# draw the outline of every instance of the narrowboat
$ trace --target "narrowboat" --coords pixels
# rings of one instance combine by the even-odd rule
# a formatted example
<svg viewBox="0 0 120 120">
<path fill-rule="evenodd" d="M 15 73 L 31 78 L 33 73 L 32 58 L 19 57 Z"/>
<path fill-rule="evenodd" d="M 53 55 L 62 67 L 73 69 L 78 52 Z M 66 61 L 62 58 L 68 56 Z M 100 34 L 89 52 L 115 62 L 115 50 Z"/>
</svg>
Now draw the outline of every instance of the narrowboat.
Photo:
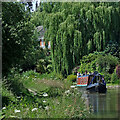
<svg viewBox="0 0 120 120">
<path fill-rule="evenodd" d="M 106 88 L 106 83 L 104 79 L 104 76 L 103 76 L 97 72 L 92 73 L 94 74 L 79 75 L 77 78 L 77 86 L 85 86 L 86 88 L 86 90 L 93 91 L 101 93 L 105 93 L 107 89 Z"/>
</svg>

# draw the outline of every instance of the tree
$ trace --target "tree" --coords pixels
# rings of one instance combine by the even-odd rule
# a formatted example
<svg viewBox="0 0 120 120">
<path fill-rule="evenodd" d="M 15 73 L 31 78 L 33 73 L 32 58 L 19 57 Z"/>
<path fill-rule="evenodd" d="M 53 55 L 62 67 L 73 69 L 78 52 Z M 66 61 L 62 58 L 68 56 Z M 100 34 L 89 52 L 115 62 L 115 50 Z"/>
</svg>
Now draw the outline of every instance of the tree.
<svg viewBox="0 0 120 120">
<path fill-rule="evenodd" d="M 98 52 L 104 51 L 106 47 L 110 40 L 114 41 L 120 44 L 119 40 L 120 36 L 120 28 L 118 27 L 120 23 L 118 21 L 120 17 L 119 13 L 120 9 L 119 4 L 113 3 L 61 3 L 42 3 L 41 5 L 42 11 L 38 10 L 34 15 L 33 21 L 37 21 L 37 18 L 39 22 L 39 23 L 43 25 L 47 30 L 47 34 L 45 37 L 46 40 L 50 40 L 51 42 L 51 47 L 52 61 L 53 67 L 55 72 L 61 72 L 64 74 L 70 74 L 72 70 L 72 68 L 80 64 L 80 59 L 83 56 L 95 51 L 100 51 Z M 34 24 L 36 25 L 37 22 Z"/>
<path fill-rule="evenodd" d="M 3 71 L 3 75 L 6 74 L 7 74 L 11 67 L 14 67 L 20 64 L 20 60 L 24 58 L 24 55 L 27 50 L 31 47 L 33 42 L 32 40 L 33 30 L 32 32 L 33 26 L 29 21 L 29 15 L 25 10 L 25 6 L 22 4 L 21 3 L 3 2 L 2 5 L 2 38 L 3 44 L 2 49 L 2 56 L 3 60 L 2 65 Z"/>
</svg>

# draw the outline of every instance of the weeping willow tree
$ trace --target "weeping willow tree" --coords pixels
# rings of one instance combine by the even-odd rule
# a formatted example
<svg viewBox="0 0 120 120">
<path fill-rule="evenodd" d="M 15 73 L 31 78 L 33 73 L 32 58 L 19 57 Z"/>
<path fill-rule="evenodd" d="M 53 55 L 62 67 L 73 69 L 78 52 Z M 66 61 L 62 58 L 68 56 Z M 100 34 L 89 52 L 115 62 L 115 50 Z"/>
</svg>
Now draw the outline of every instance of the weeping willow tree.
<svg viewBox="0 0 120 120">
<path fill-rule="evenodd" d="M 55 72 L 60 72 L 64 74 L 70 74 L 71 71 L 73 67 L 79 64 L 82 57 L 83 56 L 88 54 L 94 51 L 103 51 L 109 42 L 110 40 L 115 41 L 119 44 L 120 44 L 120 25 L 119 21 L 120 17 L 120 10 L 119 3 L 43 3 L 37 11 L 33 16 L 32 21 L 35 25 L 43 25 L 47 30 L 45 35 L 45 39 L 46 41 L 50 40 L 51 42 L 51 48 L 52 62 L 54 69 Z"/>
</svg>

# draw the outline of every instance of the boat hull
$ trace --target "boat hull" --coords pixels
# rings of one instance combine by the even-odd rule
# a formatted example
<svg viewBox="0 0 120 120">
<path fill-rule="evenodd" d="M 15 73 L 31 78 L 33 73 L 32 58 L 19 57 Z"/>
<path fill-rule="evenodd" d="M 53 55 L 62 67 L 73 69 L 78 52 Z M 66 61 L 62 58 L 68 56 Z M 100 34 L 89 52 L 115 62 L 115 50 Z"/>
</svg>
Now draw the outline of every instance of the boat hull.
<svg viewBox="0 0 120 120">
<path fill-rule="evenodd" d="M 105 85 L 102 83 L 93 83 L 95 84 L 88 85 L 86 89 L 86 90 L 93 91 L 101 93 L 105 93 L 107 89 L 106 90 L 106 85 Z"/>
</svg>

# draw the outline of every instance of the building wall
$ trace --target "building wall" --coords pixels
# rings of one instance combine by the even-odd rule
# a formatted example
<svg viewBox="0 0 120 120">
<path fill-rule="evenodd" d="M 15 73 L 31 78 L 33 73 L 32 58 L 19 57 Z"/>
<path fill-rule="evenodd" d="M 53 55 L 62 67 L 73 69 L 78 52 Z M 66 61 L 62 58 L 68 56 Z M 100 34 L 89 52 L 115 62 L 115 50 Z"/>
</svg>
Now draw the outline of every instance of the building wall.
<svg viewBox="0 0 120 120">
<path fill-rule="evenodd" d="M 44 50 L 45 46 L 45 41 L 41 39 L 40 40 L 40 48 L 41 46 Z M 51 48 L 50 41 L 48 41 L 48 49 L 50 49 Z"/>
</svg>

